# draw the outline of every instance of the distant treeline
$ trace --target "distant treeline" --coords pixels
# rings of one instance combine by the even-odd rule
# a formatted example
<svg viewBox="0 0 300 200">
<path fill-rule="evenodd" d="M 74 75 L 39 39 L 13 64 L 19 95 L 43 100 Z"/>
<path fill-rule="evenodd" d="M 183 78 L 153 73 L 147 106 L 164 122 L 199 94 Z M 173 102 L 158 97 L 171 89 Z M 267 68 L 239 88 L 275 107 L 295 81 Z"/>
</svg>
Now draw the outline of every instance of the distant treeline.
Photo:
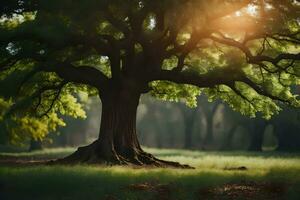
<svg viewBox="0 0 300 200">
<path fill-rule="evenodd" d="M 241 150 L 258 151 L 267 150 L 296 151 L 300 150 L 300 114 L 299 109 L 284 107 L 280 113 L 269 120 L 265 120 L 260 115 L 255 118 L 251 118 L 234 111 L 221 101 L 216 101 L 212 103 L 208 102 L 205 96 L 198 97 L 198 107 L 194 108 L 189 108 L 185 104 L 178 102 L 162 102 L 154 99 L 148 96 L 144 96 L 141 101 L 138 111 L 137 120 L 138 134 L 142 144 L 149 147 L 168 148 L 179 148 L 209 150 Z M 68 126 L 60 129 L 60 134 L 55 134 L 53 145 L 60 146 L 76 146 L 83 143 L 88 143 L 98 136 L 99 128 L 100 114 L 101 108 L 98 99 L 93 99 L 87 111 L 89 117 L 85 120 L 77 120 L 71 119 L 67 121 Z"/>
<path fill-rule="evenodd" d="M 166 148 L 177 148 L 207 150 L 239 150 L 260 151 L 265 150 L 296 151 L 300 151 L 300 113 L 299 109 L 284 107 L 282 111 L 269 120 L 265 120 L 260 115 L 255 118 L 251 118 L 234 111 L 221 101 L 208 102 L 207 98 L 202 95 L 198 98 L 198 106 L 195 108 L 191 108 L 180 102 L 163 102 L 154 99 L 146 95 L 142 99 L 138 109 L 137 120 L 138 134 L 142 145 L 151 147 Z M 28 142 L 28 148 L 31 150 L 39 149 L 43 147 L 56 147 L 77 146 L 91 142 L 98 136 L 100 124 L 101 105 L 98 98 L 92 98 L 86 107 L 87 119 L 81 119 L 65 118 L 67 126 L 61 128 L 56 132 L 50 134 L 43 142 L 35 141 Z"/>
</svg>

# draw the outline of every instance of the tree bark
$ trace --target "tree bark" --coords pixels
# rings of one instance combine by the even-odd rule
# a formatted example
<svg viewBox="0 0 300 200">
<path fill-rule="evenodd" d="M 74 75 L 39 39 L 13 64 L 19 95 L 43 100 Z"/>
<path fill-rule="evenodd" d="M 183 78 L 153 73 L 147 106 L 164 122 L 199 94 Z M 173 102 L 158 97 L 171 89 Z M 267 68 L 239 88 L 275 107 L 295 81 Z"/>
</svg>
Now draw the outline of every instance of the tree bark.
<svg viewBox="0 0 300 200">
<path fill-rule="evenodd" d="M 102 96 L 102 114 L 99 138 L 91 144 L 87 146 L 78 148 L 76 152 L 69 156 L 61 160 L 58 160 L 58 163 L 64 163 L 66 164 L 79 163 L 104 164 L 137 165 L 141 166 L 148 165 L 160 167 L 171 167 L 190 168 L 189 166 L 180 164 L 175 162 L 164 161 L 156 158 L 152 155 L 143 151 L 138 141 L 136 127 L 136 115 L 140 97 L 140 93 L 127 90 L 118 90 Z"/>
</svg>

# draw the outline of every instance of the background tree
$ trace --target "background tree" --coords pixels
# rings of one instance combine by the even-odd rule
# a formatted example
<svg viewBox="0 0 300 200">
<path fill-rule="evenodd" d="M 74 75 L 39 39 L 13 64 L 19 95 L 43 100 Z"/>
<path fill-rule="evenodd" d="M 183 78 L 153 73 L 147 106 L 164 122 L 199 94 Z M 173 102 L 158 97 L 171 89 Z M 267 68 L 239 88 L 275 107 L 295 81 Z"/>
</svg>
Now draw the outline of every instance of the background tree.
<svg viewBox="0 0 300 200">
<path fill-rule="evenodd" d="M 150 146 L 155 146 L 159 148 L 180 148 L 184 147 L 185 126 L 182 114 L 180 108 L 188 110 L 188 108 L 182 106 L 180 102 L 162 102 L 156 99 L 152 98 L 148 95 L 145 95 L 142 99 L 139 106 L 137 120 L 138 135 L 140 140 L 143 142 L 143 145 Z"/>
<path fill-rule="evenodd" d="M 281 114 L 277 116 L 272 119 L 272 123 L 274 128 L 274 133 L 277 139 L 278 147 L 277 145 L 277 150 L 280 151 L 299 151 L 300 147 L 300 134 L 299 136 L 300 125 L 299 110 L 295 110 L 291 108 L 285 108 Z"/>
<path fill-rule="evenodd" d="M 6 144 L 10 144 L 20 146 L 25 146 L 29 141 L 29 150 L 38 150 L 42 148 L 42 141 L 47 137 L 50 132 L 55 132 L 58 128 L 66 125 L 64 120 L 61 118 L 62 113 L 67 116 L 71 116 L 75 118 L 85 118 L 85 112 L 81 106 L 81 104 L 76 102 L 76 99 L 68 94 L 64 95 L 62 93 L 62 98 L 67 102 L 59 102 L 52 110 L 41 116 L 38 114 L 34 114 L 27 111 L 27 105 L 32 103 L 30 97 L 19 101 L 19 102 L 14 103 L 11 101 L 5 101 L 0 99 L 2 103 L 2 114 L 0 114 L 0 119 L 1 137 L 4 140 L 0 143 Z"/>
<path fill-rule="evenodd" d="M 193 137 L 194 127 L 197 122 L 197 113 L 199 113 L 199 107 L 195 108 L 189 108 L 185 105 L 181 103 L 180 104 L 176 104 L 180 112 L 183 119 L 184 127 L 184 148 L 187 149 L 192 149 L 193 147 Z"/>
<path fill-rule="evenodd" d="M 265 120 L 258 118 L 257 119 L 253 119 L 249 120 L 249 122 L 246 127 L 248 127 L 248 129 L 250 133 L 250 143 L 248 149 L 250 151 L 262 151 L 263 142 L 265 130 L 268 124 L 269 123 Z"/>
<path fill-rule="evenodd" d="M 1 91 L 1 96 L 14 98 L 15 101 L 32 100 L 26 106 L 26 112 L 34 112 L 41 115 L 61 110 L 67 102 L 63 103 L 62 93 L 70 94 L 74 91 L 85 91 L 92 95 L 99 95 L 102 102 L 102 113 L 99 139 L 90 145 L 80 148 L 72 155 L 60 161 L 68 163 L 101 163 L 107 161 L 111 163 L 164 166 L 181 166 L 180 164 L 160 160 L 144 152 L 139 145 L 136 132 L 136 112 L 141 94 L 150 93 L 155 97 L 165 100 L 174 100 L 183 99 L 189 106 L 196 106 L 196 97 L 202 90 L 211 101 L 219 98 L 228 103 L 233 109 L 252 116 L 259 111 L 266 119 L 279 111 L 281 102 L 295 106 L 300 106 L 297 97 L 290 92 L 290 85 L 299 84 L 299 5 L 296 1 L 218 0 L 211 1 L 197 0 L 164 0 L 160 1 L 144 0 L 88 0 L 84 1 L 50 0 L 39 1 L 5 0 L 1 5 L 0 14 L 2 15 L 0 32 L 1 60 L 1 86 L 6 85 L 6 92 Z M 11 75 L 18 75 L 18 79 L 8 85 Z M 55 94 L 50 96 L 49 91 Z"/>
<path fill-rule="evenodd" d="M 205 149 L 205 146 L 210 145 L 212 144 L 214 137 L 213 132 L 214 134 L 214 128 L 215 124 L 214 122 L 215 116 L 219 107 L 219 106 L 221 103 L 220 101 L 216 100 L 217 101 L 210 103 L 212 104 L 206 104 L 208 105 L 204 107 L 204 105 L 202 108 L 204 115 L 204 116 L 206 120 L 206 132 L 205 136 L 203 140 L 203 145 Z M 202 98 L 202 103 L 203 104 L 205 103 L 203 101 L 205 101 L 207 100 Z"/>
</svg>

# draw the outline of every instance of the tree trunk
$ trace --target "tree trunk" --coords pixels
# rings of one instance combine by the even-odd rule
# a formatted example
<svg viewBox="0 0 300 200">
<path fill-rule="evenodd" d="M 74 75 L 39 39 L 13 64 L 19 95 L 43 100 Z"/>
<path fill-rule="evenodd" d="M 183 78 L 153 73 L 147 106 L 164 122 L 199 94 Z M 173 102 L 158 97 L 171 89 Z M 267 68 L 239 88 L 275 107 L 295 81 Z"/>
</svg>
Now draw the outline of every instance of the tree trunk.
<svg viewBox="0 0 300 200">
<path fill-rule="evenodd" d="M 211 145 L 214 139 L 213 137 L 214 131 L 214 117 L 218 108 L 220 104 L 220 102 L 216 102 L 212 105 L 211 109 L 207 110 L 206 111 L 206 121 L 207 123 L 206 134 L 203 142 L 204 146 Z"/>
<path fill-rule="evenodd" d="M 184 148 L 187 149 L 192 149 L 192 125 L 193 123 L 186 122 L 185 125 L 185 137 Z"/>
<path fill-rule="evenodd" d="M 192 110 L 185 108 L 189 110 L 182 111 L 186 113 L 183 114 L 184 118 L 184 126 L 185 135 L 184 148 L 187 149 L 192 149 L 193 147 L 192 140 L 193 132 L 193 128 L 195 123 L 195 119 L 197 111 L 196 109 Z"/>
<path fill-rule="evenodd" d="M 37 140 L 31 139 L 29 149 L 29 151 L 42 150 L 42 142 L 39 140 Z"/>
<path fill-rule="evenodd" d="M 233 124 L 227 133 L 225 133 L 225 137 L 224 137 L 222 145 L 220 149 L 220 150 L 225 151 L 232 150 L 232 146 L 231 144 L 235 133 L 237 128 L 238 128 L 238 125 L 237 124 Z"/>
<path fill-rule="evenodd" d="M 300 149 L 300 142 L 299 129 L 299 125 L 294 124 L 288 121 L 283 121 L 279 123 L 277 123 L 274 127 L 274 131 L 278 141 L 278 147 L 275 149 L 278 151 L 284 151 L 288 152 L 295 151 L 299 151 Z"/>
<path fill-rule="evenodd" d="M 262 147 L 264 135 L 264 133 L 266 126 L 266 122 L 263 120 L 254 120 L 254 122 L 253 127 L 251 133 L 251 137 L 250 144 L 248 148 L 249 151 L 262 151 Z"/>
<path fill-rule="evenodd" d="M 206 145 L 211 144 L 211 143 L 213 140 L 213 114 L 211 113 L 209 113 L 207 117 L 207 129 L 206 134 L 204 140 L 204 144 Z"/>
<path fill-rule="evenodd" d="M 117 91 L 104 96 L 102 96 L 102 113 L 99 139 L 87 146 L 78 148 L 76 152 L 69 156 L 57 162 L 67 163 L 80 163 L 103 164 L 139 165 L 148 165 L 162 167 L 169 166 L 173 167 L 190 168 L 186 165 L 180 165 L 180 163 L 164 161 L 156 158 L 150 154 L 144 152 L 141 148 L 137 137 L 136 126 L 136 115 L 140 97 L 140 94 L 126 90 L 124 91 Z"/>
</svg>

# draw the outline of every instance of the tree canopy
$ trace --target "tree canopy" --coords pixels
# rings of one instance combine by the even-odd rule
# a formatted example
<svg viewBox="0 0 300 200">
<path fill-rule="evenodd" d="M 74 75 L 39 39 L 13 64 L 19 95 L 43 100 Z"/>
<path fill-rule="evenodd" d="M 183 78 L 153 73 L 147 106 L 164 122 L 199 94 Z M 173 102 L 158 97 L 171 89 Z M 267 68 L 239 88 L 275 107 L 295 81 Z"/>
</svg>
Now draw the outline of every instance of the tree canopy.
<svg viewBox="0 0 300 200">
<path fill-rule="evenodd" d="M 139 94 L 148 93 L 160 99 L 175 101 L 183 100 L 190 106 L 196 106 L 196 98 L 202 91 L 212 100 L 219 98 L 228 103 L 233 109 L 253 117 L 259 111 L 265 118 L 269 118 L 280 110 L 281 103 L 299 107 L 298 95 L 292 93 L 292 87 L 300 84 L 300 55 L 299 51 L 300 33 L 299 19 L 300 7 L 299 2 L 292 0 L 214 0 L 210 1 L 200 0 L 89 0 L 82 1 L 58 0 L 5 0 L 1 2 L 0 13 L 1 17 L 0 24 L 0 94 L 3 99 L 11 103 L 10 113 L 21 113 L 35 117 L 56 120 L 55 124 L 63 124 L 55 113 L 68 114 L 74 116 L 83 116 L 81 108 L 72 95 L 79 91 L 83 91 L 91 95 L 99 94 L 102 101 L 115 90 L 124 90 Z"/>
</svg>

